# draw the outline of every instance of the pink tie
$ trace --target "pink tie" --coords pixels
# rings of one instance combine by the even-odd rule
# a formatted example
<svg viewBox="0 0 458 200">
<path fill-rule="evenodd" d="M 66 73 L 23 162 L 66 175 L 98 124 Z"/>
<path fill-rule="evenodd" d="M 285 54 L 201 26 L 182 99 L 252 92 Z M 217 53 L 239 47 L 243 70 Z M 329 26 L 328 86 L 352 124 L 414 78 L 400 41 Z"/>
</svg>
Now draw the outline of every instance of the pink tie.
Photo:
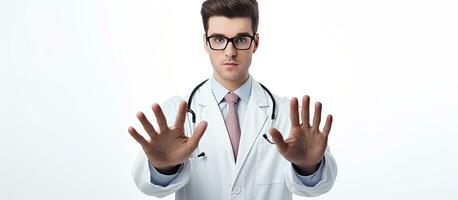
<svg viewBox="0 0 458 200">
<path fill-rule="evenodd" d="M 237 102 L 239 98 L 237 94 L 231 92 L 231 93 L 226 94 L 224 98 L 228 104 L 228 109 L 229 107 L 228 114 L 226 120 L 226 125 L 231 143 L 235 161 L 237 158 L 237 154 L 239 145 L 240 135 L 240 130 L 239 123 L 237 115 Z"/>
</svg>

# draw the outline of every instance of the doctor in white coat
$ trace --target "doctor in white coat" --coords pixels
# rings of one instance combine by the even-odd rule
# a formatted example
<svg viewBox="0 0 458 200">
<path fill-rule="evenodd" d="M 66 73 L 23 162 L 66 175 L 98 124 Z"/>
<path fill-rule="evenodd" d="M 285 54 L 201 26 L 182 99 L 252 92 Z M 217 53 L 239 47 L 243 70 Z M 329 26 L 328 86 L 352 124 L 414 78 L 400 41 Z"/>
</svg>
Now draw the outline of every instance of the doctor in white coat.
<svg viewBox="0 0 458 200">
<path fill-rule="evenodd" d="M 149 137 L 145 138 L 132 127 L 128 127 L 128 132 L 141 145 L 143 150 L 136 159 L 132 169 L 132 176 L 137 187 L 145 194 L 160 197 L 175 193 L 176 199 L 211 200 L 217 199 L 226 200 L 232 199 L 267 200 L 292 199 L 292 193 L 302 196 L 315 196 L 323 194 L 331 189 L 336 178 L 337 168 L 327 143 L 333 119 L 331 115 L 327 116 L 323 131 L 319 127 L 321 120 L 321 103 L 315 103 L 315 111 L 311 122 L 309 115 L 310 96 L 303 96 L 300 110 L 297 98 L 287 98 L 269 94 L 249 73 L 252 55 L 259 45 L 259 35 L 257 34 L 258 8 L 255 0 L 207 0 L 202 5 L 202 15 L 205 32 L 204 38 L 205 48 L 210 57 L 213 68 L 213 73 L 209 80 L 196 90 L 190 105 L 186 103 L 190 95 L 184 98 L 174 97 L 165 102 L 161 108 L 158 104 L 153 104 L 152 109 L 156 117 L 159 129 L 154 128 L 142 112 L 136 114 Z M 228 116 L 237 116 L 237 126 L 227 124 Z M 227 99 L 228 94 L 237 96 L 236 102 L 231 104 Z M 192 123 L 192 115 L 187 112 L 188 106 L 195 113 L 196 123 Z M 271 136 L 272 143 L 262 136 L 267 133 Z"/>
</svg>

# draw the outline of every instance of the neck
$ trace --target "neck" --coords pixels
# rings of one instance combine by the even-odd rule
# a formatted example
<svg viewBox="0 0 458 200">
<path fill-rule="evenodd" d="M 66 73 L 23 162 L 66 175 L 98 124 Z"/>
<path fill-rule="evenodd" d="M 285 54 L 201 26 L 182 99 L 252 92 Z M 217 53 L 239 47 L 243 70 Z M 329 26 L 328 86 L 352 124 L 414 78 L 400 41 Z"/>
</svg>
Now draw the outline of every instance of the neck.
<svg viewBox="0 0 458 200">
<path fill-rule="evenodd" d="M 239 88 L 244 82 L 248 80 L 249 76 L 248 74 L 245 78 L 233 81 L 228 80 L 224 80 L 217 76 L 214 76 L 215 80 L 219 82 L 221 85 L 227 89 L 232 92 Z"/>
</svg>

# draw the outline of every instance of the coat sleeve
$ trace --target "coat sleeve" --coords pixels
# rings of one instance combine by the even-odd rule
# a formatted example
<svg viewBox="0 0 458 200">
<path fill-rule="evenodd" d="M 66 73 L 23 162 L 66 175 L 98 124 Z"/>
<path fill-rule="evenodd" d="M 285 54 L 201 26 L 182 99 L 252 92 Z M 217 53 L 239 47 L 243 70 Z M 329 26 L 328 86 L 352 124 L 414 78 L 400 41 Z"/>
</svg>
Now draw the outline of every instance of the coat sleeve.
<svg viewBox="0 0 458 200">
<path fill-rule="evenodd" d="M 322 176 L 322 178 L 315 186 L 311 187 L 304 185 L 301 181 L 295 174 L 294 169 L 291 168 L 291 163 L 286 162 L 283 168 L 284 175 L 286 184 L 289 190 L 293 193 L 300 196 L 305 196 L 309 197 L 318 196 L 327 192 L 331 189 L 335 181 L 337 173 L 337 166 L 335 161 L 333 157 L 330 152 L 329 146 L 328 146 L 325 153 L 324 158 L 325 161 Z"/>
<path fill-rule="evenodd" d="M 190 165 L 189 161 L 186 161 L 178 175 L 170 184 L 165 187 L 151 183 L 151 176 L 148 164 L 147 158 L 144 152 L 140 152 L 137 158 L 134 163 L 132 170 L 132 176 L 135 183 L 139 190 L 144 193 L 144 194 L 161 198 L 173 193 L 177 191 L 183 187 L 189 182 L 190 172 Z"/>
<path fill-rule="evenodd" d="M 135 183 L 139 190 L 147 195 L 153 196 L 161 198 L 173 193 L 177 191 L 183 187 L 189 182 L 190 172 L 190 163 L 188 159 L 182 167 L 178 175 L 170 184 L 165 187 L 151 183 L 151 176 L 147 158 L 144 152 L 141 151 L 134 162 L 132 169 L 132 176 Z M 164 103 L 161 107 L 163 111 L 169 126 L 172 126 L 175 120 L 176 114 L 178 107 L 181 98 L 177 96 L 171 98 Z"/>
</svg>

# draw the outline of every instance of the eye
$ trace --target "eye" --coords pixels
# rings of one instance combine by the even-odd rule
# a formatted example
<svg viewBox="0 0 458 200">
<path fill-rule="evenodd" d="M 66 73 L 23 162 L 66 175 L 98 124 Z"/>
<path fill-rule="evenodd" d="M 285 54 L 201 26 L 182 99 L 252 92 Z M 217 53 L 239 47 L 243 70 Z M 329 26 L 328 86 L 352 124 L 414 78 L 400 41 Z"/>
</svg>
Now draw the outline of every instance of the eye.
<svg viewBox="0 0 458 200">
<path fill-rule="evenodd" d="M 238 37 L 234 39 L 235 43 L 241 44 L 247 42 L 247 38 L 243 36 L 242 37 Z"/>
<path fill-rule="evenodd" d="M 217 43 L 225 43 L 226 38 L 225 40 L 225 38 L 220 36 L 215 36 L 217 37 L 213 37 L 213 40 Z"/>
</svg>

